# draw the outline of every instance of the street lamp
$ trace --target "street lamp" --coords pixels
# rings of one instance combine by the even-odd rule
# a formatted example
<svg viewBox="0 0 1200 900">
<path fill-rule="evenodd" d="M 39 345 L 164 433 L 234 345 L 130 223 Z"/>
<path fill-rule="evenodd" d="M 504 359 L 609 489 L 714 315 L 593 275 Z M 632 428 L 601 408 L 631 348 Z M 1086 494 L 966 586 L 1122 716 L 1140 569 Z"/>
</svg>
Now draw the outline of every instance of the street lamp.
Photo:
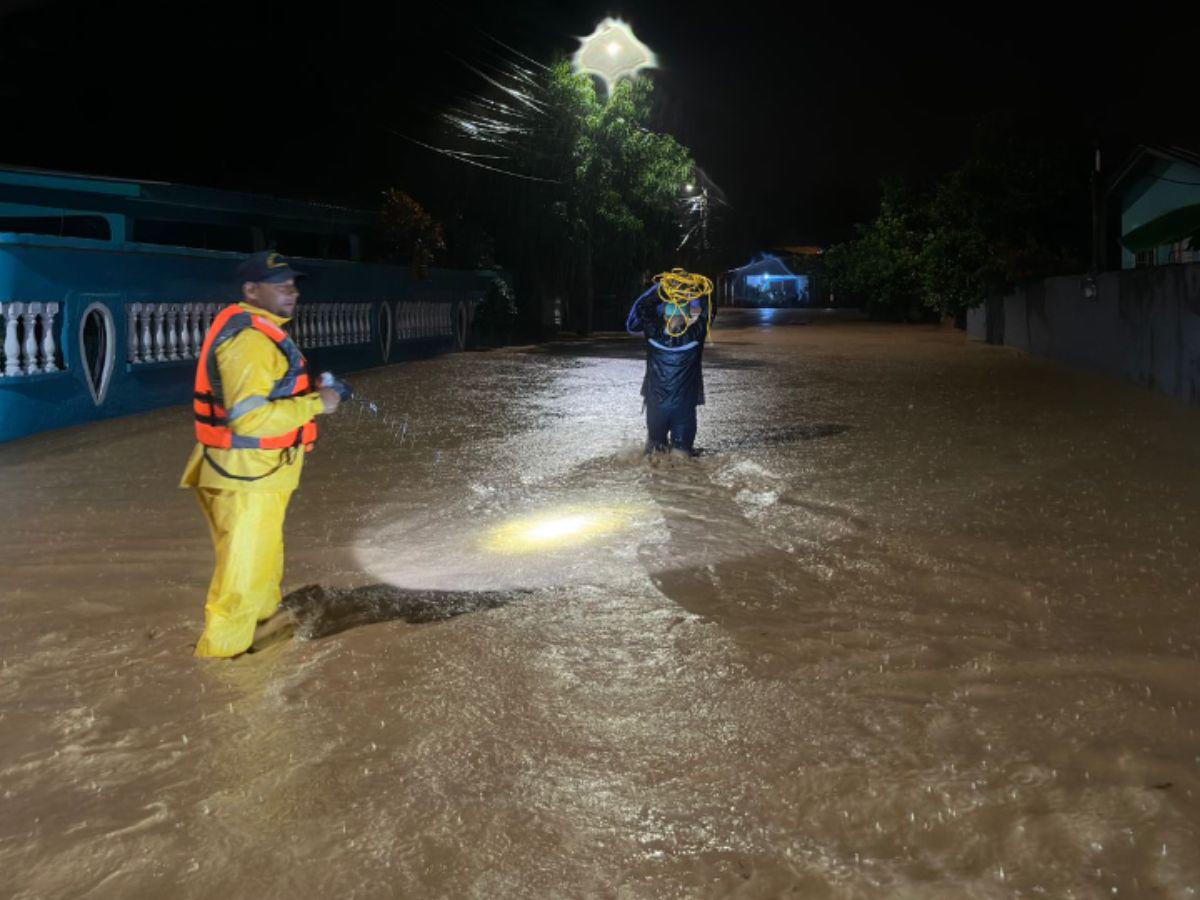
<svg viewBox="0 0 1200 900">
<path fill-rule="evenodd" d="M 573 65 L 576 71 L 598 76 L 603 80 L 610 96 L 615 85 L 623 77 L 635 77 L 642 69 L 657 67 L 656 55 L 634 35 L 631 26 L 619 19 L 608 17 L 598 24 L 594 32 L 581 40 L 580 46 L 573 58 Z"/>
</svg>

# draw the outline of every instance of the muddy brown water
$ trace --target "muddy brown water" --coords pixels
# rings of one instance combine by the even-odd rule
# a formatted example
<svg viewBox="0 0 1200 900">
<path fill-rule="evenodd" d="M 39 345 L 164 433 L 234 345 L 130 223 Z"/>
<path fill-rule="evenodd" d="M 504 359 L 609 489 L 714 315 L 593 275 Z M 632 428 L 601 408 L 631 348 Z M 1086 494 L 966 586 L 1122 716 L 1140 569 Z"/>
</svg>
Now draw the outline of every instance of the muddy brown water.
<svg viewBox="0 0 1200 900">
<path fill-rule="evenodd" d="M 640 349 L 613 337 L 431 359 L 358 375 L 356 387 L 381 408 L 377 418 L 351 406 L 329 421 L 288 516 L 286 586 L 301 618 L 300 636 L 229 663 L 192 660 L 212 551 L 193 498 L 174 487 L 191 442 L 185 407 L 0 445 L 0 897 L 1194 897 L 1200 889 L 1200 411 L 1106 379 L 967 340 L 958 331 L 735 313 L 722 317 L 705 363 L 709 403 L 700 413 L 698 460 L 641 460 Z"/>
</svg>

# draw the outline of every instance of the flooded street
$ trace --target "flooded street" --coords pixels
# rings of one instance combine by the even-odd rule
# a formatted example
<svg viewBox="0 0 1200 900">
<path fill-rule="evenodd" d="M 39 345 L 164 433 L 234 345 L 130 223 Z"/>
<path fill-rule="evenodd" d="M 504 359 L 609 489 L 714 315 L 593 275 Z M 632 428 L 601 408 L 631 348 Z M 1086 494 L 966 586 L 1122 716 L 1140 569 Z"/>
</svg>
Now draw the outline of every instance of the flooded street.
<svg viewBox="0 0 1200 900">
<path fill-rule="evenodd" d="M 641 345 L 617 336 L 432 358 L 352 377 L 378 416 L 353 403 L 328 419 L 288 515 L 285 590 L 300 619 L 300 635 L 229 663 L 193 660 L 213 554 L 194 497 L 175 486 L 193 440 L 187 406 L 0 445 L 0 489 L 7 523 L 0 544 L 0 897 L 905 897 L 1198 897 L 1200 882 L 1200 409 L 1002 348 L 970 344 L 955 330 L 819 320 L 782 312 L 723 314 L 706 355 L 697 460 L 642 459 Z"/>
</svg>

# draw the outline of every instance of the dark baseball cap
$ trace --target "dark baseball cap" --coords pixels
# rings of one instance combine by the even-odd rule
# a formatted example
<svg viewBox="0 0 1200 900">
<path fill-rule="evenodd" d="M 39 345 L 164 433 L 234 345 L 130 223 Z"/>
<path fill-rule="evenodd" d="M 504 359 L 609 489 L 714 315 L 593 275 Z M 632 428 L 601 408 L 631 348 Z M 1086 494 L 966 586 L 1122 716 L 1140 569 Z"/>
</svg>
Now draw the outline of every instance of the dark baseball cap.
<svg viewBox="0 0 1200 900">
<path fill-rule="evenodd" d="M 237 272 L 237 283 L 262 282 L 277 283 L 305 276 L 304 274 L 292 268 L 289 261 L 276 251 L 261 251 L 250 256 L 239 265 Z"/>
</svg>

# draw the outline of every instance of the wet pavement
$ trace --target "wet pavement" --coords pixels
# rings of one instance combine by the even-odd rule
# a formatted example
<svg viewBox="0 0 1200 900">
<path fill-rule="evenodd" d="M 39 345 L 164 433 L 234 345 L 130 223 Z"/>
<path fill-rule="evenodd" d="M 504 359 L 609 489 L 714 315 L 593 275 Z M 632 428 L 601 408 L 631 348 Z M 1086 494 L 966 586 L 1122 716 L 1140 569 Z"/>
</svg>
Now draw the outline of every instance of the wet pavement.
<svg viewBox="0 0 1200 900">
<path fill-rule="evenodd" d="M 708 403 L 700 412 L 697 460 L 642 458 L 641 347 L 618 336 L 442 357 L 359 374 L 354 385 L 379 411 L 352 404 L 327 421 L 288 515 L 286 588 L 300 634 L 229 663 L 192 660 L 212 554 L 195 500 L 174 487 L 192 441 L 186 406 L 0 446 L 0 490 L 7 524 L 0 542 L 0 897 L 180 897 L 1194 897 L 1200 890 L 1200 409 L 1006 349 L 972 344 L 955 330 L 828 320 L 796 312 L 726 312 L 704 360 Z"/>
</svg>

